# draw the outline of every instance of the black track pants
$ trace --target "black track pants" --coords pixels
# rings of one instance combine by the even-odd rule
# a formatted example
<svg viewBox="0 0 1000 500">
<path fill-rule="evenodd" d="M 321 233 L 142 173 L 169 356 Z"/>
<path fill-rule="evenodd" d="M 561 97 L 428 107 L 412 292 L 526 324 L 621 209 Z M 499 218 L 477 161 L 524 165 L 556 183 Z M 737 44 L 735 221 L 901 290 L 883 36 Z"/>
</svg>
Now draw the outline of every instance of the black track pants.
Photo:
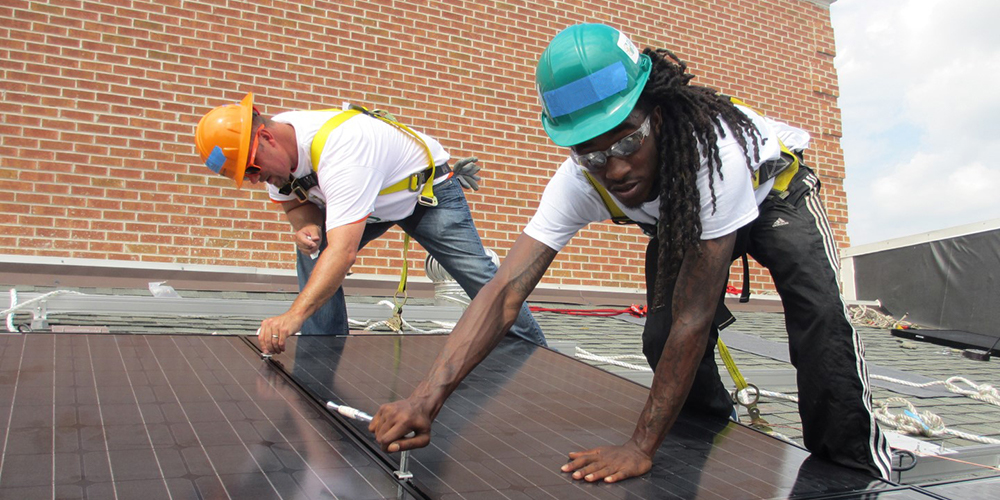
<svg viewBox="0 0 1000 500">
<path fill-rule="evenodd" d="M 839 260 L 832 231 L 819 197 L 819 180 L 810 168 L 802 166 L 791 183 L 786 197 L 771 196 L 761 204 L 759 218 L 738 231 L 736 258 L 744 251 L 769 270 L 783 304 L 791 361 L 797 369 L 798 396 L 805 445 L 813 454 L 852 468 L 864 470 L 876 477 L 889 479 L 890 463 L 888 445 L 873 415 L 869 380 L 862 341 L 849 321 L 845 304 L 839 290 Z M 701 364 L 685 408 L 717 412 L 724 391 L 714 360 L 714 352 L 710 348 Z M 653 316 L 647 319 L 643 336 L 644 352 L 654 368 L 669 332 L 669 320 Z M 647 250 L 647 294 L 651 297 L 656 259 Z M 714 347 L 718 330 L 713 324 L 709 348 Z"/>
<path fill-rule="evenodd" d="M 783 304 L 791 363 L 796 367 L 800 415 L 802 420 L 805 446 L 813 453 L 849 467 L 865 470 L 877 477 L 889 479 L 890 461 L 887 443 L 873 415 L 868 371 L 861 339 L 849 320 L 845 303 L 839 291 L 839 258 L 832 231 L 819 196 L 819 180 L 812 170 L 803 166 L 793 179 L 786 197 L 770 196 L 760 206 L 760 215 L 749 227 L 744 229 L 747 254 L 769 270 Z"/>
</svg>

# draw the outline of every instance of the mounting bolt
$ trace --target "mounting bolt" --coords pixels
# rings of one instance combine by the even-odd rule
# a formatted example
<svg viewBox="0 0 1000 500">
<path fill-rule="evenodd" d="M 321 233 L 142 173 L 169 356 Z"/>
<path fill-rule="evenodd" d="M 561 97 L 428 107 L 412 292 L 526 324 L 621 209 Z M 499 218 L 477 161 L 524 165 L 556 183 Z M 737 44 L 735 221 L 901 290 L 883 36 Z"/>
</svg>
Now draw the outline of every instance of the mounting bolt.
<svg viewBox="0 0 1000 500">
<path fill-rule="evenodd" d="M 413 474 L 407 470 L 407 466 L 409 451 L 402 451 L 400 455 L 399 470 L 394 471 L 394 474 L 397 479 L 404 480 L 408 480 L 412 478 Z"/>
</svg>

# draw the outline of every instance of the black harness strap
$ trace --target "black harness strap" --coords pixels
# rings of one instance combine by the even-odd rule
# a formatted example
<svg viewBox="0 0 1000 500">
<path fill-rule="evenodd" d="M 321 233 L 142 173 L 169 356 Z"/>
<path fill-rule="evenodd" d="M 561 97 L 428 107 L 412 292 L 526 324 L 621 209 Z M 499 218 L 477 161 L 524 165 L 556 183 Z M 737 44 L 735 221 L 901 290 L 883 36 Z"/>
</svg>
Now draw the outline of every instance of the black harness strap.
<svg viewBox="0 0 1000 500">
<path fill-rule="evenodd" d="M 318 186 L 318 179 L 315 172 L 311 172 L 305 176 L 293 179 L 291 182 L 287 183 L 278 190 L 279 194 L 287 196 L 293 193 L 299 201 L 304 202 L 308 200 L 308 191 L 314 187 Z M 411 191 L 418 191 L 428 180 L 431 174 L 432 170 L 429 168 L 410 176 L 416 180 L 411 180 L 411 186 L 415 186 L 415 189 L 411 187 Z M 434 169 L 435 179 L 452 172 L 450 166 L 446 163 Z"/>
</svg>

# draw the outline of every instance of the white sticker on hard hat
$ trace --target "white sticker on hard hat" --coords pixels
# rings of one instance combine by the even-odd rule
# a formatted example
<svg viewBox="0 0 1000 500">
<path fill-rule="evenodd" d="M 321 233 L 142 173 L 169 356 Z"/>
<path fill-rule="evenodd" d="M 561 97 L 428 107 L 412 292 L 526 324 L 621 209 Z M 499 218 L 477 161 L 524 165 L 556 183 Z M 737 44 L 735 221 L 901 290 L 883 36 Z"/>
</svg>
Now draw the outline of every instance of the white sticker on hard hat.
<svg viewBox="0 0 1000 500">
<path fill-rule="evenodd" d="M 638 63 L 640 53 L 637 48 L 625 34 L 619 31 L 619 37 L 617 43 L 618 47 L 629 56 L 633 63 Z"/>
</svg>

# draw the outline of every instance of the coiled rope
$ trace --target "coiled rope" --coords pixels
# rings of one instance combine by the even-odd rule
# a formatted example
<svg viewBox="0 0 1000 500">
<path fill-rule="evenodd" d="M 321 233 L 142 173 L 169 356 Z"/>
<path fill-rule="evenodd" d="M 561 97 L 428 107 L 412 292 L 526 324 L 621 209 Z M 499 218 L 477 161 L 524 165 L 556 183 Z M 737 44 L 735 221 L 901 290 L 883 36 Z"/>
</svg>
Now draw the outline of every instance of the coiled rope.
<svg viewBox="0 0 1000 500">
<path fill-rule="evenodd" d="M 398 330 L 393 327 L 390 319 L 384 320 L 371 320 L 363 321 L 348 319 L 349 324 L 362 327 L 365 332 L 375 332 L 377 328 L 385 327 L 394 333 L 401 332 L 405 330 L 409 330 L 424 334 L 428 334 L 449 333 L 454 328 L 455 323 L 436 321 L 431 322 L 443 328 L 426 330 L 414 326 L 405 320 L 405 318 L 400 317 L 401 323 Z M 377 305 L 383 305 L 388 307 L 391 311 L 395 309 L 395 305 L 392 301 L 384 300 L 377 303 Z"/>
<path fill-rule="evenodd" d="M 873 412 L 879 422 L 909 434 L 930 437 L 949 435 L 986 444 L 1000 444 L 1000 440 L 968 433 L 948 428 L 944 424 L 943 419 L 937 415 L 927 411 L 917 410 L 913 404 L 903 398 L 891 397 L 879 402 L 880 406 Z M 906 409 L 896 415 L 888 409 L 892 403 L 904 405 Z"/>
</svg>

